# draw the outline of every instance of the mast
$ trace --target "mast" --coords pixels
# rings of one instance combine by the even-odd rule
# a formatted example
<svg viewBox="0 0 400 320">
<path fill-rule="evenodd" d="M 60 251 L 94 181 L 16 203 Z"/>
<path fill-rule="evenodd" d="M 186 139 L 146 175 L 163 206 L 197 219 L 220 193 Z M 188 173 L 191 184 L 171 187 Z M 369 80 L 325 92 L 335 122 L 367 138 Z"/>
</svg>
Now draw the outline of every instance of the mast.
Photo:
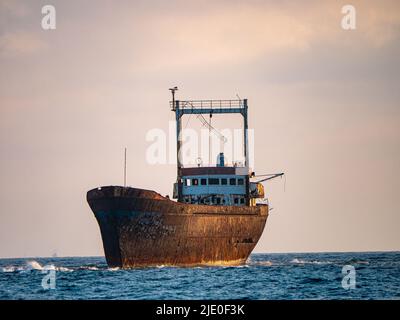
<svg viewBox="0 0 400 320">
<path fill-rule="evenodd" d="M 176 121 L 176 128 L 177 150 L 177 185 L 178 201 L 181 201 L 182 195 L 182 184 L 180 171 L 181 165 L 182 167 L 181 160 L 181 147 L 182 143 L 181 130 L 181 119 L 182 115 L 180 111 L 179 102 L 178 100 L 175 100 L 175 91 L 179 90 L 178 89 L 178 88 L 179 87 L 175 86 L 174 87 L 169 89 L 171 91 L 172 95 L 172 111 L 175 111 Z"/>
<path fill-rule="evenodd" d="M 209 131 L 209 139 L 208 143 L 209 153 L 209 166 L 211 166 L 211 157 L 212 153 L 211 136 L 211 132 L 212 124 L 211 126 L 212 118 L 212 113 L 210 113 L 209 117 L 210 121 L 209 119 L 209 129 L 208 127 Z"/>
<path fill-rule="evenodd" d="M 181 146 L 181 116 L 179 110 L 179 101 L 175 101 L 175 91 L 179 90 L 178 89 L 178 88 L 179 87 L 175 86 L 174 87 L 169 89 L 171 91 L 172 97 L 172 111 L 175 111 L 176 119 L 176 129 L 177 149 L 177 179 L 179 179 L 179 170 L 181 166 L 180 152 Z"/>
<path fill-rule="evenodd" d="M 244 150 L 245 162 L 245 166 L 249 171 L 249 160 L 248 141 L 248 110 L 247 99 L 244 99 L 243 102 L 243 109 L 242 113 L 243 117 L 244 141 Z"/>
<path fill-rule="evenodd" d="M 126 162 L 127 154 L 127 149 L 125 146 L 124 157 L 124 187 L 126 187 L 126 170 L 127 172 L 126 168 L 127 169 L 126 165 L 127 161 Z"/>
</svg>

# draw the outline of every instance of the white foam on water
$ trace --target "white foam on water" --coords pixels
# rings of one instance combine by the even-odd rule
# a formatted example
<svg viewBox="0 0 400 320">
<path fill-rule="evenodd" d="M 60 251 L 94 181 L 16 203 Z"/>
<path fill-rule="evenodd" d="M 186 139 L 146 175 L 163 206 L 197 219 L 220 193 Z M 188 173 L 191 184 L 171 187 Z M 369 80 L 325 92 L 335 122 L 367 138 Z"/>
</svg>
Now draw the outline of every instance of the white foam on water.
<svg viewBox="0 0 400 320">
<path fill-rule="evenodd" d="M 96 267 L 94 266 L 90 266 L 85 269 L 89 270 L 100 270 Z"/>
<path fill-rule="evenodd" d="M 94 266 L 90 266 L 84 265 L 82 266 L 80 266 L 76 269 L 79 270 L 85 270 L 83 271 L 91 270 L 89 271 L 94 270 L 98 270 L 98 268 Z"/>
<path fill-rule="evenodd" d="M 297 264 L 314 264 L 321 265 L 328 264 L 332 264 L 332 262 L 330 261 L 319 261 L 315 260 L 309 261 L 295 258 L 291 260 L 290 263 Z"/>
<path fill-rule="evenodd" d="M 2 271 L 5 272 L 24 272 L 34 270 L 47 270 L 49 269 L 44 269 L 37 261 L 31 260 L 33 261 L 28 261 L 25 266 L 7 266 L 2 268 Z"/>
<path fill-rule="evenodd" d="M 57 267 L 56 269 L 57 271 L 66 272 L 71 272 L 75 270 L 64 267 Z"/>
<path fill-rule="evenodd" d="M 70 269 L 65 267 L 58 267 L 53 264 L 49 264 L 42 266 L 41 264 L 34 260 L 27 262 L 27 271 L 33 270 L 50 271 L 54 271 L 69 272 L 74 271 Z"/>
<path fill-rule="evenodd" d="M 55 267 L 52 263 L 51 265 L 46 265 L 42 267 L 42 270 L 47 271 L 52 271 L 50 270 L 59 271 L 60 268 Z"/>
<path fill-rule="evenodd" d="M 274 264 L 270 261 L 268 260 L 266 261 L 252 262 L 253 265 L 264 266 L 271 266 Z"/>
<path fill-rule="evenodd" d="M 121 269 L 118 267 L 114 267 L 112 268 L 108 268 L 108 271 L 117 271 Z"/>
<path fill-rule="evenodd" d="M 291 260 L 290 263 L 299 264 L 304 264 L 305 262 L 306 261 L 299 259 L 295 258 Z"/>
<path fill-rule="evenodd" d="M 322 265 L 327 264 L 333 264 L 333 262 L 329 261 L 311 261 L 312 264 L 318 264 Z"/>
<path fill-rule="evenodd" d="M 32 261 L 28 261 L 27 264 L 26 269 L 27 271 L 32 270 L 43 270 L 43 268 L 37 261 L 33 260 Z"/>
<path fill-rule="evenodd" d="M 262 261 L 252 260 L 250 257 L 247 261 L 246 265 L 251 266 L 271 266 L 273 265 L 272 261 L 268 260 L 260 260 Z"/>
<path fill-rule="evenodd" d="M 7 266 L 9 267 L 4 267 L 2 268 L 2 272 L 13 272 L 17 271 L 17 268 L 13 266 Z"/>
</svg>

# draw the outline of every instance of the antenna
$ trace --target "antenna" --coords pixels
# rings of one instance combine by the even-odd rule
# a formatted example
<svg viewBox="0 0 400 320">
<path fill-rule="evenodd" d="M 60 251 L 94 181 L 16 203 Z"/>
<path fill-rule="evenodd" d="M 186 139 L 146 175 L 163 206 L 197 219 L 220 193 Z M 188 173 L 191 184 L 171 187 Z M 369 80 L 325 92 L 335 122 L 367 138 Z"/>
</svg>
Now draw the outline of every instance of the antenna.
<svg viewBox="0 0 400 320">
<path fill-rule="evenodd" d="M 212 150 L 211 139 L 211 130 L 212 126 L 211 124 L 212 118 L 212 114 L 210 111 L 209 120 L 210 118 L 209 123 L 209 143 L 208 141 L 209 147 L 209 166 L 211 166 L 211 155 L 212 151 L 211 148 Z"/>
<path fill-rule="evenodd" d="M 176 86 L 172 87 L 174 88 L 169 88 L 170 92 L 171 90 L 172 96 L 172 109 L 175 110 L 175 91 L 179 90 L 178 89 L 178 87 Z"/>
<path fill-rule="evenodd" d="M 127 150 L 126 146 L 125 148 L 124 157 L 124 187 L 126 187 L 126 168 L 127 170 L 126 166 Z"/>
<path fill-rule="evenodd" d="M 237 99 L 238 98 L 240 108 L 241 107 L 243 107 L 243 106 L 241 102 L 242 100 L 238 94 L 236 94 Z M 243 150 L 243 145 L 242 148 Z"/>
</svg>

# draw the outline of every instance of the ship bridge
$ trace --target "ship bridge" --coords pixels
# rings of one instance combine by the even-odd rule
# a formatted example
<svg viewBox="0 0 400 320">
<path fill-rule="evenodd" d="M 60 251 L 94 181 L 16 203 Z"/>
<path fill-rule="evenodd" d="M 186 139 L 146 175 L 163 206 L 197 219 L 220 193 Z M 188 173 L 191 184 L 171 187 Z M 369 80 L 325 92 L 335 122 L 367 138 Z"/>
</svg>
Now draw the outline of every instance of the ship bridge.
<svg viewBox="0 0 400 320">
<path fill-rule="evenodd" d="M 226 205 L 246 205 L 247 183 L 249 173 L 246 167 L 230 166 L 225 166 L 223 152 L 218 155 L 219 163 L 214 167 L 194 167 L 180 168 L 181 184 L 181 194 L 182 202 L 186 203 L 199 204 Z"/>
</svg>

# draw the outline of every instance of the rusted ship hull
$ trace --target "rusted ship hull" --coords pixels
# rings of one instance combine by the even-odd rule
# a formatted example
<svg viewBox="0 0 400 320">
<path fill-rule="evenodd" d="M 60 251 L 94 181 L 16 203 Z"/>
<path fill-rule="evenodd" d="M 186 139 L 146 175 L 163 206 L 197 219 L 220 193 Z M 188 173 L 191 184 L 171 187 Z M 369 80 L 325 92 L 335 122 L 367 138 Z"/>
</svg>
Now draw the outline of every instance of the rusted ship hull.
<svg viewBox="0 0 400 320">
<path fill-rule="evenodd" d="M 87 200 L 99 224 L 107 263 L 111 267 L 129 268 L 134 267 L 162 265 L 188 266 L 201 265 L 237 265 L 245 263 L 258 241 L 264 229 L 268 214 L 268 205 L 246 206 L 219 206 L 184 204 L 172 201 L 153 191 L 140 189 L 115 186 L 109 186 L 91 190 L 87 194 Z"/>
</svg>

